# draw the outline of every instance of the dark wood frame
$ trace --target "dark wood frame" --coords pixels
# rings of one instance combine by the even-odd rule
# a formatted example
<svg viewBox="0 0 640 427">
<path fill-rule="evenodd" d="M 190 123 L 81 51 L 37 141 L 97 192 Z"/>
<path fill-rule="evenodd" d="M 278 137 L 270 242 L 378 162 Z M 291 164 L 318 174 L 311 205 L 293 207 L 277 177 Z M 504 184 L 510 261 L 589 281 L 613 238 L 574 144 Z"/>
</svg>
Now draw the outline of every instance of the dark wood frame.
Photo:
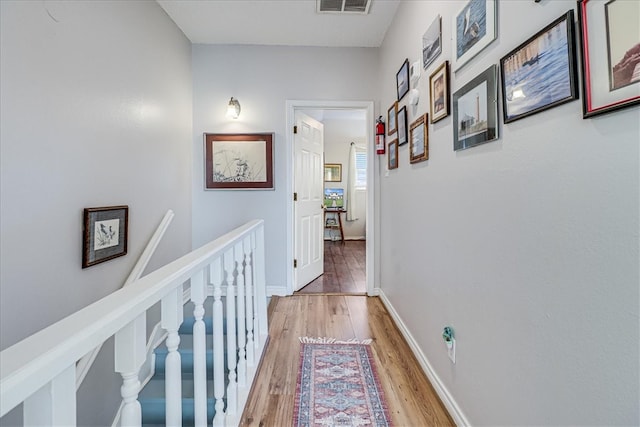
<svg viewBox="0 0 640 427">
<path fill-rule="evenodd" d="M 387 164 L 389 170 L 397 169 L 398 168 L 399 160 L 398 162 L 399 152 L 398 140 L 397 138 L 388 143 L 388 147 Z M 395 161 L 392 162 L 391 157 L 391 156 L 392 148 L 395 154 Z"/>
<path fill-rule="evenodd" d="M 396 74 L 397 101 L 400 101 L 409 91 L 410 87 L 409 64 L 408 58 L 407 60 L 406 58 L 399 70 Z M 403 77 L 406 84 L 406 88 L 401 89 L 401 83 Z"/>
<path fill-rule="evenodd" d="M 387 125 L 388 123 L 387 135 L 391 135 L 397 132 L 397 117 L 398 107 L 398 103 L 396 100 L 388 110 L 387 117 Z M 393 116 L 393 122 L 394 126 L 392 129 L 391 125 L 392 121 L 391 120 Z"/>
<path fill-rule="evenodd" d="M 583 118 L 589 118 L 598 115 L 608 113 L 632 106 L 640 103 L 640 95 L 632 95 L 636 84 L 618 89 L 611 92 L 609 82 L 609 71 L 603 72 L 602 67 L 610 68 L 609 61 L 599 56 L 609 52 L 596 52 L 591 50 L 590 39 L 600 40 L 607 39 L 607 51 L 610 49 L 607 28 L 608 23 L 605 19 L 604 5 L 598 2 L 596 6 L 588 6 L 597 2 L 586 0 L 578 0 L 577 4 L 580 32 L 581 65 L 582 69 L 583 111 Z M 594 32 L 598 29 L 590 29 L 588 23 L 591 15 L 599 12 L 598 21 L 604 22 L 603 27 L 604 31 L 599 33 Z M 603 87 L 611 93 L 619 95 L 618 97 L 606 100 L 594 99 L 596 94 L 594 89 Z M 592 76 L 594 71 L 600 67 L 600 75 L 607 75 L 607 82 L 593 81 Z M 598 58 L 592 64 L 590 58 Z M 602 11 L 597 7 L 602 5 Z"/>
<path fill-rule="evenodd" d="M 254 189 L 259 190 L 274 189 L 273 178 L 273 145 L 274 133 L 268 133 L 221 134 L 204 133 L 205 169 L 205 189 Z M 241 143 L 247 141 L 265 142 L 265 153 L 264 166 L 266 169 L 266 179 L 263 181 L 240 181 L 236 180 L 224 181 L 215 181 L 213 174 L 213 164 L 214 146 L 216 142 L 232 143 L 235 142 Z"/>
<path fill-rule="evenodd" d="M 325 163 L 324 166 L 324 182 L 342 182 L 342 164 L 338 163 Z M 338 170 L 339 179 L 331 179 L 327 180 L 326 178 L 327 176 L 326 172 L 327 168 L 337 168 Z"/>
<path fill-rule="evenodd" d="M 409 155 L 410 163 L 418 163 L 429 159 L 428 144 L 428 115 L 424 114 L 416 119 L 410 126 L 410 138 Z M 414 155 L 414 148 L 416 144 L 419 146 L 421 145 L 423 149 L 421 154 Z M 420 141 L 419 135 L 415 135 L 414 133 L 418 128 L 422 128 L 422 137 Z"/>
<path fill-rule="evenodd" d="M 505 123 L 509 123 L 574 100 L 578 99 L 576 55 L 575 49 L 574 16 L 573 9 L 558 18 L 507 54 L 500 61 L 502 95 L 503 117 Z M 512 85 L 508 85 L 510 78 L 508 70 L 511 67 L 517 67 L 519 73 L 529 71 L 528 75 L 517 82 L 515 88 L 521 90 L 532 86 L 549 95 L 557 92 L 559 85 L 553 83 L 558 82 L 563 85 L 568 81 L 569 85 L 569 93 L 559 98 L 550 100 L 543 104 L 516 114 L 510 114 L 509 107 L 514 100 L 509 100 L 509 95 L 517 92 Z M 566 69 L 555 70 L 560 67 L 554 67 L 554 78 L 550 80 L 539 63 L 549 56 L 549 51 L 543 51 L 541 55 L 537 48 L 538 40 L 545 36 L 547 40 L 551 32 L 564 22 L 567 46 L 566 51 Z M 559 74 L 562 79 L 560 83 L 558 78 Z M 529 51 L 530 56 L 526 56 Z"/>
<path fill-rule="evenodd" d="M 83 245 L 82 268 L 86 268 L 127 254 L 128 238 L 128 211 L 129 209 L 127 205 L 116 206 L 85 208 L 83 215 Z M 96 249 L 95 244 L 96 237 L 95 230 L 95 222 L 110 221 L 112 220 L 118 220 L 118 244 L 100 249 Z"/>
<path fill-rule="evenodd" d="M 434 123 L 450 115 L 450 102 L 451 98 L 450 91 L 450 76 L 449 61 L 444 61 L 430 76 L 429 80 L 430 106 L 430 111 L 431 123 Z M 442 76 L 444 84 L 444 108 L 437 113 L 434 112 L 435 108 L 434 90 L 435 80 L 441 76 Z"/>
<path fill-rule="evenodd" d="M 498 95 L 497 84 L 498 70 L 496 65 L 491 65 L 489 68 L 477 76 L 453 94 L 452 100 L 453 108 L 454 144 L 454 151 L 466 149 L 498 139 L 499 135 L 498 110 Z M 481 134 L 472 135 L 459 142 L 459 124 L 458 117 L 459 109 L 458 100 L 483 83 L 487 83 L 486 97 L 487 125 L 487 130 Z"/>
<path fill-rule="evenodd" d="M 408 141 L 407 115 L 406 106 L 404 106 L 398 110 L 397 120 L 398 132 L 397 131 L 399 146 L 405 145 Z M 401 130 L 404 130 L 404 139 L 401 139 L 402 134 Z"/>
</svg>

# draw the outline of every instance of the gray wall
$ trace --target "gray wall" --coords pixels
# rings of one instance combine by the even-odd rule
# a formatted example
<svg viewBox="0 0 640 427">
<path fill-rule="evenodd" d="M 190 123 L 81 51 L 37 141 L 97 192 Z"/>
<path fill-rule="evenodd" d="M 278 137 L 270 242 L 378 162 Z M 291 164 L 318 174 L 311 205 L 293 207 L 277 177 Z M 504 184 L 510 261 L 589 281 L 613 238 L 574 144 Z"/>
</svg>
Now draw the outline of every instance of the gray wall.
<svg viewBox="0 0 640 427">
<path fill-rule="evenodd" d="M 429 126 L 430 160 L 411 166 L 408 161 L 408 145 L 399 149 L 399 169 L 380 177 L 381 265 L 381 286 L 439 377 L 472 425 L 639 425 L 639 327 L 639 107 L 583 121 L 580 101 L 575 101 L 504 126 L 498 141 L 460 152 L 452 151 L 452 116 Z M 385 112 L 395 99 L 395 75 L 405 58 L 414 61 L 420 59 L 421 37 L 438 13 L 442 15 L 443 53 L 423 75 L 419 83 L 420 103 L 409 121 L 428 110 L 428 76 L 443 60 L 452 58 L 452 18 L 465 4 L 460 1 L 403 1 L 380 51 L 381 102 Z M 499 1 L 499 38 L 451 78 L 453 92 L 532 35 L 576 5 L 574 1 L 553 0 L 537 4 L 532 1 Z M 441 335 L 444 325 L 453 325 L 457 338 L 457 364 L 449 362 Z"/>
<path fill-rule="evenodd" d="M 190 43 L 154 1 L 107 2 L 1 1 L 1 169 L 0 350 L 118 289 L 122 284 L 168 208 L 177 214 L 148 269 L 152 270 L 188 252 L 191 246 L 191 124 L 192 96 Z M 81 266 L 83 208 L 120 204 L 130 205 L 129 252 L 126 256 L 83 270 Z M 107 373 L 107 377 L 93 374 L 88 378 L 100 387 L 83 386 L 79 408 L 79 424 L 109 424 L 119 403 L 118 381 Z M 97 390 L 102 397 L 88 398 Z"/>
<path fill-rule="evenodd" d="M 193 246 L 197 247 L 251 219 L 262 217 L 265 221 L 265 238 L 269 245 L 266 262 L 267 285 L 286 289 L 286 269 L 292 261 L 286 259 L 286 201 L 291 195 L 286 190 L 286 100 L 371 100 L 376 93 L 378 50 L 371 48 L 308 48 L 290 47 L 193 45 L 193 80 L 194 88 L 193 131 L 194 170 L 193 181 Z M 274 191 L 204 191 L 203 136 L 204 132 L 211 133 L 255 132 L 275 132 L 274 151 Z M 226 119 L 226 106 L 231 96 L 238 98 L 243 107 L 239 120 Z"/>
</svg>

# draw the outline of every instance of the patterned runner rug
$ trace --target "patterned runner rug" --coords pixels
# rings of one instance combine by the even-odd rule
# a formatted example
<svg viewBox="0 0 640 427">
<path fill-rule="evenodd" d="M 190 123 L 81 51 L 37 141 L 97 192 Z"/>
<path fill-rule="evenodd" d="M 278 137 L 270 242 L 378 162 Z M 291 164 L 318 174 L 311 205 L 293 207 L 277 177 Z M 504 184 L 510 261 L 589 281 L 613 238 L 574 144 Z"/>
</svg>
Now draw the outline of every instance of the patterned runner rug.
<svg viewBox="0 0 640 427">
<path fill-rule="evenodd" d="M 384 427 L 392 425 L 387 406 L 379 382 L 370 347 L 371 340 L 359 341 L 337 341 L 333 339 L 300 337 L 301 345 L 294 414 L 294 427 L 332 426 L 351 427 L 367 426 Z"/>
</svg>

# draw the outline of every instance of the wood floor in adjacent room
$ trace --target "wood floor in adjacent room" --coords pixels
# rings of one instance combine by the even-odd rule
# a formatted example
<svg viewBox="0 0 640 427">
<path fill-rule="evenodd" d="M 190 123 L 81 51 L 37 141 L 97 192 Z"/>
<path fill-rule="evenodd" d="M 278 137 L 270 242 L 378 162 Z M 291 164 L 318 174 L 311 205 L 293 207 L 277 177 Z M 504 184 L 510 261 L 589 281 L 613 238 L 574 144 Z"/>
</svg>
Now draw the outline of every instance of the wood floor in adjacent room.
<svg viewBox="0 0 640 427">
<path fill-rule="evenodd" d="M 351 240 L 346 242 L 334 241 L 324 241 L 324 274 L 319 277 L 301 289 L 297 294 L 330 293 L 366 294 L 366 240 Z"/>
<path fill-rule="evenodd" d="M 335 295 L 296 295 L 287 297 L 273 297 L 269 307 L 269 327 L 270 339 L 243 414 L 241 426 L 291 426 L 293 422 L 294 401 L 297 379 L 300 346 L 298 337 L 330 337 L 338 339 L 373 339 L 371 347 L 382 387 L 394 426 L 446 426 L 454 424 L 426 377 L 400 332 L 378 297 Z"/>
</svg>

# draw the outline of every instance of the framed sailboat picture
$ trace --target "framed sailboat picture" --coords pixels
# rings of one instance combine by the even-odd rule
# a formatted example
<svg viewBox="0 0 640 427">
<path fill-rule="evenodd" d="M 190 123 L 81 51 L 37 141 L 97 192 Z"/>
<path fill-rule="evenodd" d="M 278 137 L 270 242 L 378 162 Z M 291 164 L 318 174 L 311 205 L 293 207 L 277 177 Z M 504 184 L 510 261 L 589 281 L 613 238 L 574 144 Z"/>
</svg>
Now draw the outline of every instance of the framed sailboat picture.
<svg viewBox="0 0 640 427">
<path fill-rule="evenodd" d="M 503 57 L 500 61 L 504 122 L 508 123 L 576 99 L 578 98 L 576 67 L 574 24 L 574 10 L 569 10 L 566 14 L 553 21 L 542 30 Z"/>
<path fill-rule="evenodd" d="M 459 69 L 497 38 L 497 11 L 496 0 L 469 0 L 459 13 L 453 18 L 453 47 L 454 51 L 452 65 L 455 72 Z"/>
</svg>

